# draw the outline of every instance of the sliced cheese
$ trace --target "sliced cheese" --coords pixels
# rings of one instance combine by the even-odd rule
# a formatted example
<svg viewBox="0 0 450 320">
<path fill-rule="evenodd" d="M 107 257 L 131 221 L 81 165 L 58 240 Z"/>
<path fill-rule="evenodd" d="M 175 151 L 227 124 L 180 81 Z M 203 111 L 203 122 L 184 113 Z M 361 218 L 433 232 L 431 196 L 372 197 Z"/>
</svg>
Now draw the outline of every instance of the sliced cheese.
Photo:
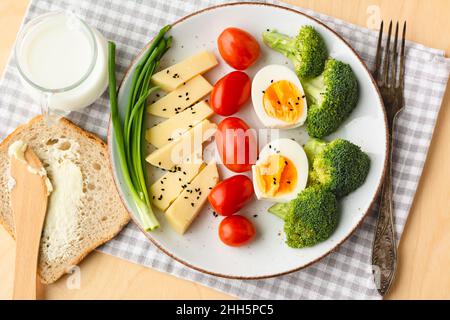
<svg viewBox="0 0 450 320">
<path fill-rule="evenodd" d="M 186 161 L 188 162 L 190 157 L 196 157 L 201 160 L 202 156 L 202 143 L 214 135 L 217 128 L 216 124 L 204 119 L 203 121 L 195 126 L 176 140 L 169 143 L 151 153 L 146 159 L 146 161 L 155 166 L 168 170 L 172 169 L 175 165 L 179 165 Z"/>
<path fill-rule="evenodd" d="M 174 167 L 174 169 L 164 175 L 151 186 L 149 192 L 151 198 L 152 204 L 160 210 L 165 211 L 169 206 L 177 197 L 181 193 L 183 189 L 187 188 L 192 180 L 204 166 L 203 160 L 199 160 L 189 163 L 185 163 Z"/>
<path fill-rule="evenodd" d="M 206 102 L 202 101 L 185 110 L 147 130 L 145 137 L 148 142 L 157 148 L 160 148 L 174 140 L 192 128 L 200 122 L 213 114 L 213 111 Z"/>
<path fill-rule="evenodd" d="M 147 110 L 150 114 L 161 117 L 168 118 L 178 114 L 185 109 L 198 101 L 211 92 L 212 88 L 211 84 L 201 75 L 197 75 L 183 85 L 148 106 Z"/>
<path fill-rule="evenodd" d="M 214 67 L 218 64 L 216 57 L 212 52 L 207 51 L 203 51 L 186 59 L 153 75 L 151 79 L 154 84 L 157 85 L 166 91 L 173 91 L 195 76 L 203 73 Z"/>
<path fill-rule="evenodd" d="M 188 188 L 184 189 L 180 195 L 166 211 L 166 218 L 175 231 L 183 235 L 197 216 L 206 201 L 210 190 L 219 182 L 219 176 L 216 164 L 211 162 L 193 179 Z"/>
</svg>

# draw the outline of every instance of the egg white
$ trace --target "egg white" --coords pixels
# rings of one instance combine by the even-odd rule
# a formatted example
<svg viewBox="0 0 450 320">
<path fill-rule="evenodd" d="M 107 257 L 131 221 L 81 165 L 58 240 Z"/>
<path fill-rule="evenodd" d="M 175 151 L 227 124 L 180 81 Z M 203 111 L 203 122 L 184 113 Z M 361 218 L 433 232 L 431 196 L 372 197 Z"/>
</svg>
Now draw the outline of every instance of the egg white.
<svg viewBox="0 0 450 320">
<path fill-rule="evenodd" d="M 305 189 L 308 178 L 308 160 L 302 147 L 296 142 L 290 139 L 278 139 L 270 142 L 270 143 L 263 147 L 256 162 L 252 167 L 253 184 L 256 197 L 259 199 L 267 199 L 272 200 L 275 202 L 287 202 L 296 198 L 301 191 Z M 273 197 L 269 197 L 262 192 L 258 185 L 256 173 L 256 167 L 267 160 L 270 155 L 277 155 L 277 154 L 289 159 L 295 167 L 297 171 L 297 183 L 291 192 Z"/>
<path fill-rule="evenodd" d="M 266 66 L 258 71 L 254 77 L 252 83 L 252 88 L 251 90 L 253 107 L 258 117 L 265 127 L 270 128 L 294 128 L 304 124 L 307 116 L 307 103 L 306 98 L 302 97 L 304 109 L 303 113 L 299 119 L 294 123 L 288 123 L 278 119 L 268 116 L 264 109 L 263 103 L 264 91 L 271 85 L 271 81 L 275 82 L 283 80 L 287 80 L 296 86 L 304 97 L 304 91 L 300 82 L 296 74 L 286 66 L 273 64 Z"/>
</svg>

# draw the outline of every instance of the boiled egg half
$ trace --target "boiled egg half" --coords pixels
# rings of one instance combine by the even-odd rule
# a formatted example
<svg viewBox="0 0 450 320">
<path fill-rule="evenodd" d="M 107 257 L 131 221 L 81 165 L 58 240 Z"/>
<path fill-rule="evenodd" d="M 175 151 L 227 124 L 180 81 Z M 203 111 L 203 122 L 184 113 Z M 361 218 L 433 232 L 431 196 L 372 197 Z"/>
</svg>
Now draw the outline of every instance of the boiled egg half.
<svg viewBox="0 0 450 320">
<path fill-rule="evenodd" d="M 292 128 L 300 126 L 305 122 L 307 115 L 307 104 L 304 92 L 301 84 L 298 78 L 294 72 L 286 66 L 278 65 L 268 65 L 258 71 L 252 82 L 252 101 L 254 109 L 258 117 L 265 127 L 272 128 Z"/>
<path fill-rule="evenodd" d="M 308 176 L 308 161 L 305 153 L 302 147 L 296 142 L 290 139 L 279 139 L 271 142 L 263 147 L 256 162 L 252 167 L 253 182 L 255 193 L 258 199 L 269 199 L 278 202 L 286 202 L 296 198 L 297 195 L 306 187 Z"/>
</svg>

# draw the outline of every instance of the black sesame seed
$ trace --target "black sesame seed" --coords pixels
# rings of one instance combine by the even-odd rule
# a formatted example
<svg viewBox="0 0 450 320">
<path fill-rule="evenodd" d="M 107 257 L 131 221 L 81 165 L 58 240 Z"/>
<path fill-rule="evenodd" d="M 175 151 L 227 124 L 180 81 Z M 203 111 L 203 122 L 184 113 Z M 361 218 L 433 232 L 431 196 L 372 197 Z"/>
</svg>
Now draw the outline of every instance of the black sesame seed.
<svg viewBox="0 0 450 320">
<path fill-rule="evenodd" d="M 160 95 L 158 94 L 156 94 L 156 97 L 160 97 Z"/>
<path fill-rule="evenodd" d="M 169 74 L 169 70 L 166 70 L 166 73 Z"/>
<path fill-rule="evenodd" d="M 191 205 L 193 208 L 195 204 L 193 203 L 191 203 Z"/>
<path fill-rule="evenodd" d="M 163 107 L 162 111 L 166 111 L 168 109 L 164 108 Z"/>
<path fill-rule="evenodd" d="M 287 184 L 291 184 L 291 181 L 287 181 Z"/>
<path fill-rule="evenodd" d="M 179 98 L 182 98 L 182 95 L 178 95 Z"/>
<path fill-rule="evenodd" d="M 259 216 L 256 214 L 254 214 L 253 217 L 256 218 Z"/>
</svg>

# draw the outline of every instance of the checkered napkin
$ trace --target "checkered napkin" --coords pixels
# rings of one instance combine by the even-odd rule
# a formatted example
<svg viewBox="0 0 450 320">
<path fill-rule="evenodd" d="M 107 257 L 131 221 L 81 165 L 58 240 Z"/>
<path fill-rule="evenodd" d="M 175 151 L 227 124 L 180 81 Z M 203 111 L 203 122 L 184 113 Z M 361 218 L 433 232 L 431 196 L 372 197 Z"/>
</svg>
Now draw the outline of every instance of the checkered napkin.
<svg viewBox="0 0 450 320">
<path fill-rule="evenodd" d="M 132 222 L 120 235 L 105 245 L 100 250 L 118 257 L 186 279 L 194 281 L 243 299 L 379 299 L 371 274 L 371 250 L 376 218 L 376 207 L 354 234 L 334 252 L 306 269 L 288 275 L 266 280 L 229 280 L 203 274 L 186 267 L 165 255 L 149 242 Z M 445 59 L 442 51 L 428 48 L 418 44 L 407 42 L 406 79 L 405 97 L 407 106 L 398 119 L 393 169 L 394 181 L 395 225 L 398 238 L 402 233 L 424 164 L 450 71 L 450 61 Z M 219 1 L 178 0 L 172 1 L 154 0 L 66 1 L 34 0 L 30 4 L 25 21 L 51 10 L 71 9 L 107 37 L 115 41 L 118 48 L 117 59 L 119 80 L 133 58 L 161 27 L 199 9 L 215 4 Z M 0 137 L 3 138 L 15 128 L 39 112 L 37 105 L 23 91 L 14 62 L 10 60 L 0 86 Z M 327 16 L 304 10 L 307 13 L 321 20 L 344 37 L 357 51 L 370 68 L 373 64 L 377 37 L 376 33 Z M 109 116 L 108 97 L 106 92 L 95 104 L 81 112 L 72 113 L 69 118 L 80 126 L 105 138 Z"/>
</svg>

